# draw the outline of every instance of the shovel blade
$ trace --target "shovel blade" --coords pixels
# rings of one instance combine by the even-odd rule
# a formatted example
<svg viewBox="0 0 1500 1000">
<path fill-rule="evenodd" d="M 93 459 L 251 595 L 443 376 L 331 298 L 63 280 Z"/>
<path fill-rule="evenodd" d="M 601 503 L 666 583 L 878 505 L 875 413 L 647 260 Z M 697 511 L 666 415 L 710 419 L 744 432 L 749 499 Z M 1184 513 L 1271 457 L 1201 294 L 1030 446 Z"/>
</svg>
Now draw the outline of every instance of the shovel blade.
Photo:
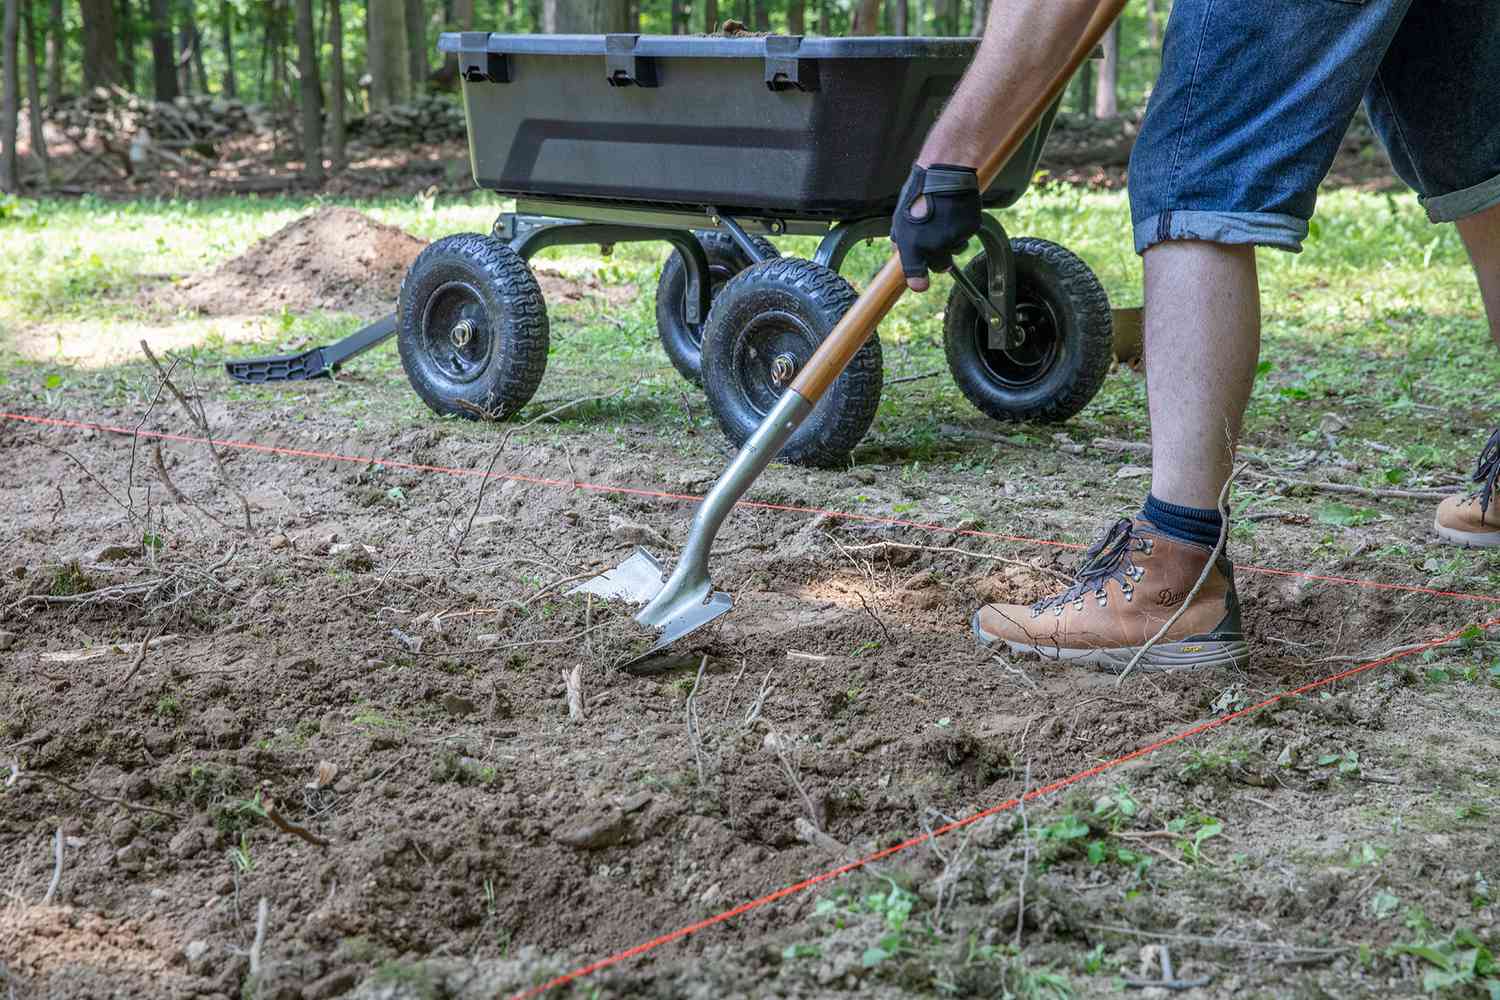
<svg viewBox="0 0 1500 1000">
<path fill-rule="evenodd" d="M 631 556 L 614 568 L 574 588 L 570 593 L 585 593 L 647 605 L 635 618 L 639 624 L 659 630 L 658 638 L 650 649 L 628 662 L 635 663 L 650 657 L 730 611 L 733 606 L 732 597 L 726 593 L 714 591 L 706 573 L 686 573 L 673 578 L 671 589 L 664 593 L 667 582 L 660 562 L 643 548 L 638 548 Z"/>
<path fill-rule="evenodd" d="M 614 598 L 637 604 L 644 604 L 654 599 L 664 586 L 664 575 L 659 561 L 643 548 L 638 548 L 631 556 L 614 568 L 589 580 L 574 589 L 569 593 L 591 593 L 604 598 Z"/>
</svg>

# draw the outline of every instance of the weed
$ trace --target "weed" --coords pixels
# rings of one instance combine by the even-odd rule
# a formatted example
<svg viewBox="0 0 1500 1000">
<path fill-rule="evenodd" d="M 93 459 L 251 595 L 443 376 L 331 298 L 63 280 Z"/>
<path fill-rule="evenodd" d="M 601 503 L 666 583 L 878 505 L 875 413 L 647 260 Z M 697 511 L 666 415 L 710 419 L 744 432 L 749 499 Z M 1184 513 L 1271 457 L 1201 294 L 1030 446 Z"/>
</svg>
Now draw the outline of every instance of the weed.
<svg viewBox="0 0 1500 1000">
<path fill-rule="evenodd" d="M 161 696 L 155 707 L 155 715 L 162 720 L 169 720 L 179 718 L 183 711 L 181 701 L 174 695 L 170 693 Z"/>
<path fill-rule="evenodd" d="M 1500 963 L 1496 962 L 1491 948 L 1470 930 L 1461 927 L 1445 938 L 1433 938 L 1429 924 L 1425 933 L 1421 933 L 1416 941 L 1394 944 L 1387 952 L 1387 956 L 1408 955 L 1419 959 L 1432 967 L 1424 971 L 1422 986 L 1424 992 L 1450 996 L 1480 996 L 1500 997 Z"/>
<path fill-rule="evenodd" d="M 52 597 L 68 597 L 94 590 L 94 583 L 80 568 L 78 561 L 74 560 L 61 565 L 54 573 L 48 592 Z"/>
</svg>

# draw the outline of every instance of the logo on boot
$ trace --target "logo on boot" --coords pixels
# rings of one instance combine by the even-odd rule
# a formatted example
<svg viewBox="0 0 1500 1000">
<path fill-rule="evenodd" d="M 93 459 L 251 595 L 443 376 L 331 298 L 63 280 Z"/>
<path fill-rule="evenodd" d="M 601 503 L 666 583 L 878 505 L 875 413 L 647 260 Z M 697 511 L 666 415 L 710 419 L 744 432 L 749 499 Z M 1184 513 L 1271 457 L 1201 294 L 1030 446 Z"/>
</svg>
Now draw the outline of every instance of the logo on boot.
<svg viewBox="0 0 1500 1000">
<path fill-rule="evenodd" d="M 1158 595 L 1158 603 L 1164 607 L 1172 607 L 1182 602 L 1186 596 L 1184 593 L 1179 593 L 1175 592 L 1170 589 L 1162 589 Z"/>
</svg>

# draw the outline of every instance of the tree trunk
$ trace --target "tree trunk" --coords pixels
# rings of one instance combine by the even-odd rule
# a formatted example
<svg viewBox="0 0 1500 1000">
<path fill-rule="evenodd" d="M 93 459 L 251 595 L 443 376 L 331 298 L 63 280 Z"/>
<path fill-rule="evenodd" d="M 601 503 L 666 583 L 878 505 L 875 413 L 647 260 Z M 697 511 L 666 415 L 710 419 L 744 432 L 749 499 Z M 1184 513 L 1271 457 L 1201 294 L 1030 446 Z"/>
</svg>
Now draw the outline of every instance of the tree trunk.
<svg viewBox="0 0 1500 1000">
<path fill-rule="evenodd" d="M 767 0 L 755 0 L 753 7 L 754 30 L 767 33 L 770 29 L 770 14 Z"/>
<path fill-rule="evenodd" d="M 982 37 L 985 30 L 989 8 L 988 0 L 974 0 L 973 7 L 973 18 L 971 26 L 971 36 L 976 37 Z"/>
<path fill-rule="evenodd" d="M 48 103 L 55 103 L 61 98 L 63 90 L 63 61 L 65 57 L 66 31 L 63 16 L 62 0 L 49 0 L 49 23 L 50 29 L 47 33 L 47 61 L 46 74 Z"/>
<path fill-rule="evenodd" d="M 718 20 L 718 5 L 717 0 L 703 0 L 704 20 L 704 27 L 703 29 L 705 34 L 712 34 L 717 30 Z"/>
<path fill-rule="evenodd" d="M 1146 17 L 1149 42 L 1152 50 L 1159 50 L 1161 43 L 1158 7 L 1158 0 L 1146 0 Z"/>
<path fill-rule="evenodd" d="M 177 31 L 176 62 L 178 73 L 178 86 L 180 94 L 189 95 L 193 92 L 193 83 L 192 48 L 194 44 L 194 26 L 192 22 L 192 4 L 185 4 L 182 8 L 182 19 Z"/>
<path fill-rule="evenodd" d="M 121 80 L 113 0 L 80 0 L 83 28 L 83 80 L 86 88 L 118 84 Z"/>
<path fill-rule="evenodd" d="M 171 8 L 169 0 L 150 0 L 150 25 L 149 29 L 152 53 L 153 77 L 153 92 L 157 101 L 171 101 L 179 95 L 172 36 Z"/>
<path fill-rule="evenodd" d="M 340 3 L 336 0 L 324 0 L 329 6 L 329 43 L 331 50 L 329 93 L 331 103 L 329 119 L 329 155 L 332 171 L 341 171 L 345 164 L 345 127 L 346 109 L 345 68 L 343 46 L 343 23 Z"/>
<path fill-rule="evenodd" d="M 3 19 L 0 23 L 0 41 L 3 45 L 3 84 L 0 88 L 4 95 L 0 99 L 0 193 L 20 194 L 19 162 L 16 149 L 18 133 L 19 79 L 18 66 L 19 0 L 5 0 Z"/>
<path fill-rule="evenodd" d="M 686 21 L 686 11 L 683 0 L 670 0 L 670 29 L 672 34 L 686 34 L 688 29 Z"/>
<path fill-rule="evenodd" d="M 39 68 L 38 39 L 30 2 L 26 2 L 22 8 L 22 26 L 26 48 L 30 143 L 32 154 L 41 169 L 44 187 L 50 187 L 50 164 L 46 145 L 41 111 L 42 103 Z"/>
<path fill-rule="evenodd" d="M 368 0 L 367 26 L 369 34 L 368 58 L 371 81 L 369 99 L 372 108 L 385 108 L 406 101 L 411 96 L 410 71 L 404 0 Z"/>
<path fill-rule="evenodd" d="M 311 185 L 321 185 L 324 178 L 322 158 L 322 93 L 318 66 L 319 60 L 315 36 L 312 0 L 296 0 L 296 30 L 302 129 L 303 177 Z M 336 4 L 337 0 L 326 0 Z"/>
<path fill-rule="evenodd" d="M 474 0 L 452 0 L 448 15 L 447 30 L 468 31 L 473 30 L 475 17 Z M 432 82 L 442 89 L 456 89 L 459 84 L 459 71 L 457 53 L 447 53 L 444 58 L 443 66 L 432 76 Z"/>
<path fill-rule="evenodd" d="M 549 33 L 570 34 L 593 34 L 625 32 L 629 30 L 630 12 L 628 0 L 544 0 L 543 11 L 544 30 Z"/>
<path fill-rule="evenodd" d="M 220 29 L 225 67 L 221 86 L 225 97 L 231 99 L 237 98 L 237 82 L 235 70 L 235 54 L 233 38 L 234 9 L 229 0 L 221 0 L 220 9 Z"/>
<path fill-rule="evenodd" d="M 1104 58 L 1099 67 L 1099 73 L 1093 108 L 1094 117 L 1098 119 L 1112 119 L 1118 116 L 1118 99 L 1117 88 L 1120 51 L 1120 25 L 1118 19 L 1110 28 L 1103 39 Z"/>
<path fill-rule="evenodd" d="M 1084 61 L 1077 74 L 1078 102 L 1077 106 L 1079 113 L 1087 115 L 1092 112 L 1094 88 L 1094 60 L 1090 58 Z"/>
<path fill-rule="evenodd" d="M 830 0 L 818 0 L 818 18 L 817 27 L 818 33 L 825 36 L 831 34 L 831 20 L 829 6 Z"/>
<path fill-rule="evenodd" d="M 787 33 L 791 35 L 805 35 L 805 0 L 789 0 L 787 7 Z"/>
<path fill-rule="evenodd" d="M 878 34 L 879 28 L 879 22 L 880 0 L 858 0 L 851 29 L 851 34 L 868 36 Z"/>
<path fill-rule="evenodd" d="M 886 0 L 886 30 L 890 35 L 904 36 L 908 34 L 909 4 L 908 0 Z"/>
<path fill-rule="evenodd" d="M 410 87 L 412 95 L 416 94 L 425 83 L 428 73 L 427 35 L 425 21 L 423 0 L 404 0 L 404 10 L 408 50 Z"/>
<path fill-rule="evenodd" d="M 128 90 L 135 91 L 137 84 L 137 69 L 135 56 L 137 37 L 137 20 L 132 10 L 130 0 L 119 0 L 118 8 L 116 12 L 116 23 L 119 29 L 119 48 L 122 84 Z"/>
</svg>

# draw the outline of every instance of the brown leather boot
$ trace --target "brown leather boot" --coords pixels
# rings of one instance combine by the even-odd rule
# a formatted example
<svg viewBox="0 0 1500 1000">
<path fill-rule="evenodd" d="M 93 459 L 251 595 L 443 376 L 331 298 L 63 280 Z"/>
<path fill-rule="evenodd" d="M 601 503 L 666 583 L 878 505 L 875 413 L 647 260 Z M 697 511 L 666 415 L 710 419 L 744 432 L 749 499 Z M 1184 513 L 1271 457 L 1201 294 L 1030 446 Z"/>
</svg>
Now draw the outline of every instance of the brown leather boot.
<svg viewBox="0 0 1500 1000">
<path fill-rule="evenodd" d="M 1164 536 L 1149 521 L 1123 519 L 1086 553 L 1075 585 L 1032 606 L 985 605 L 973 617 L 973 630 L 981 645 L 1005 642 L 1013 652 L 1035 652 L 1045 658 L 1089 663 L 1118 673 L 1178 610 L 1201 575 L 1213 549 Z M 1249 659 L 1230 562 L 1221 557 L 1187 610 L 1135 668 L 1153 670 L 1198 670 L 1224 666 L 1247 667 Z"/>
<path fill-rule="evenodd" d="M 1491 435 L 1481 454 L 1472 480 L 1479 485 L 1476 492 L 1464 497 L 1449 497 L 1438 506 L 1435 522 L 1435 530 L 1444 540 L 1467 547 L 1500 547 L 1500 505 L 1497 500 L 1497 483 L 1500 479 L 1500 428 Z"/>
</svg>

